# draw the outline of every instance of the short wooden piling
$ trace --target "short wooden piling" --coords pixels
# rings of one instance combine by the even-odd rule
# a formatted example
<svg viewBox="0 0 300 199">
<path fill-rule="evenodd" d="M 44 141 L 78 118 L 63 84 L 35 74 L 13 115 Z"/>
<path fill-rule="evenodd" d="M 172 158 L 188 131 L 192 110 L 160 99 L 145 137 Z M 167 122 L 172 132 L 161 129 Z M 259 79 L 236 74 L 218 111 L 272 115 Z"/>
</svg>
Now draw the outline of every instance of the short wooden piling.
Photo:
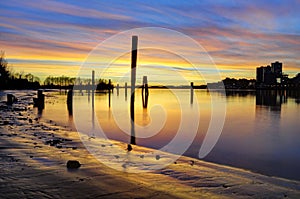
<svg viewBox="0 0 300 199">
<path fill-rule="evenodd" d="M 193 104 L 193 100 L 194 90 L 194 86 L 193 82 L 189 83 L 191 84 L 190 97 L 190 104 Z"/>
<path fill-rule="evenodd" d="M 7 105 L 11 105 L 18 100 L 17 99 L 13 94 L 12 94 L 7 94 Z"/>
<path fill-rule="evenodd" d="M 41 110 L 44 109 L 45 95 L 44 97 L 43 90 L 39 89 L 37 92 L 37 98 L 33 98 L 34 106 L 35 107 L 36 107 Z"/>
<path fill-rule="evenodd" d="M 143 76 L 143 80 L 142 91 L 142 98 L 143 108 L 147 108 L 148 102 L 148 98 L 149 94 L 148 85 L 147 76 Z"/>
<path fill-rule="evenodd" d="M 73 115 L 73 108 L 72 110 L 73 102 L 73 91 L 74 90 L 70 89 L 67 94 L 67 106 L 68 112 L 70 116 Z"/>
<path fill-rule="evenodd" d="M 117 84 L 117 96 L 119 96 L 119 84 Z"/>
<path fill-rule="evenodd" d="M 127 82 L 125 82 L 125 101 L 127 101 Z"/>
<path fill-rule="evenodd" d="M 93 69 L 92 74 L 92 91 L 95 90 L 95 72 Z"/>
<path fill-rule="evenodd" d="M 109 107 L 111 107 L 111 94 L 112 90 L 111 92 L 112 88 L 111 83 L 111 79 L 109 79 L 108 92 L 109 103 Z"/>
</svg>

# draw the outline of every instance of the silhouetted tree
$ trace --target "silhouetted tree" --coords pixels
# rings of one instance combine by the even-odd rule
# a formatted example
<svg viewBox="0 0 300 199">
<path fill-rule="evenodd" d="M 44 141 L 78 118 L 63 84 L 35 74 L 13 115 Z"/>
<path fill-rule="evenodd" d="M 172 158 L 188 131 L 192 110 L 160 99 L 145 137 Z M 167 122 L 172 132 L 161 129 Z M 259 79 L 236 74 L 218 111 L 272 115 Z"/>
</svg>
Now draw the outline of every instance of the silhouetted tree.
<svg viewBox="0 0 300 199">
<path fill-rule="evenodd" d="M 10 78 L 10 74 L 8 68 L 8 64 L 5 58 L 5 54 L 2 50 L 0 53 L 0 89 L 6 88 L 6 87 L 8 84 Z"/>
<path fill-rule="evenodd" d="M 0 89 L 38 89 L 40 86 L 39 82 L 39 78 L 29 73 L 23 76 L 24 72 L 18 73 L 11 72 L 8 67 L 8 63 L 5 58 L 5 54 L 2 50 L 0 53 Z"/>
</svg>

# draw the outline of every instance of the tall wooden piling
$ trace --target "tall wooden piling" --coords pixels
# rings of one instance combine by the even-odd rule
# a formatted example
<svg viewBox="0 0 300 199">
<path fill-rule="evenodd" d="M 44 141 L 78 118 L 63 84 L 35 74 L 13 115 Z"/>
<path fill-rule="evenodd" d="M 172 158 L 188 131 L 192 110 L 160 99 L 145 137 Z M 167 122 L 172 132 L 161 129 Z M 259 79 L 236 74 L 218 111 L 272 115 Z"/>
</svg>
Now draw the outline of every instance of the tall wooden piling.
<svg viewBox="0 0 300 199">
<path fill-rule="evenodd" d="M 93 69 L 92 74 L 92 127 L 93 131 L 95 127 L 94 124 L 94 120 L 95 116 L 94 109 L 94 100 L 95 92 L 94 94 L 95 88 L 95 72 Z"/>
<path fill-rule="evenodd" d="M 136 144 L 135 137 L 135 123 L 134 110 L 135 92 L 136 73 L 137 57 L 137 51 L 138 37 L 136 36 L 132 36 L 132 42 L 131 61 L 131 93 L 130 106 L 131 124 L 131 139 L 130 143 L 132 144 Z"/>
<path fill-rule="evenodd" d="M 111 86 L 112 88 L 111 83 L 111 79 L 109 79 L 108 92 L 109 103 L 109 107 L 111 107 L 111 90 L 112 92 Z"/>
</svg>

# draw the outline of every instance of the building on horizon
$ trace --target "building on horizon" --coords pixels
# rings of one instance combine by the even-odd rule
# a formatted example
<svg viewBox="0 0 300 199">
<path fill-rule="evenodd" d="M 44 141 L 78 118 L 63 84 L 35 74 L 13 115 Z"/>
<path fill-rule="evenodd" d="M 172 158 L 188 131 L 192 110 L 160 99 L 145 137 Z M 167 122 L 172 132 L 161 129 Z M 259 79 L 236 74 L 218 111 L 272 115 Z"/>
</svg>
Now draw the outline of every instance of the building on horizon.
<svg viewBox="0 0 300 199">
<path fill-rule="evenodd" d="M 276 78 L 281 78 L 282 76 L 282 63 L 281 63 L 277 61 L 273 63 L 271 63 L 271 69 Z"/>
<path fill-rule="evenodd" d="M 261 66 L 256 69 L 256 79 L 257 87 L 268 87 L 279 86 L 284 85 L 286 81 L 284 80 L 288 79 L 288 75 L 284 75 L 282 72 L 282 63 L 277 61 L 273 63 L 272 62 L 270 67 L 270 65 L 265 66 Z"/>
</svg>

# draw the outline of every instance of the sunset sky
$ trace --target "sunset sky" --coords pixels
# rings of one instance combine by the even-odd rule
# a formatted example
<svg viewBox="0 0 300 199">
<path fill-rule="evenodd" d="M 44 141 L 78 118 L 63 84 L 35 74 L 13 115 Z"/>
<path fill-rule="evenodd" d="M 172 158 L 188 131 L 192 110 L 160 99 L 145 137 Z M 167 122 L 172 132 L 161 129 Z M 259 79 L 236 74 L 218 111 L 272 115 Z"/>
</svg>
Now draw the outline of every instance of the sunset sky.
<svg viewBox="0 0 300 199">
<path fill-rule="evenodd" d="M 236 1 L 232 0 L 200 1 L 191 0 L 187 1 L 172 0 L 152 1 L 148 0 L 138 1 L 126 1 L 122 0 L 116 1 L 92 0 L 88 1 L 70 0 L 8 0 L 0 2 L 0 50 L 5 51 L 6 57 L 12 69 L 17 72 L 31 73 L 38 76 L 42 79 L 49 75 L 63 75 L 76 76 L 78 71 L 90 52 L 99 44 L 114 35 L 133 28 L 158 27 L 169 29 L 180 32 L 198 42 L 207 52 L 220 71 L 222 77 L 255 78 L 255 68 L 262 65 L 266 65 L 277 60 L 283 63 L 283 71 L 292 77 L 300 71 L 300 61 L 299 57 L 300 47 L 300 0 L 275 1 Z M 138 65 L 152 67 L 158 71 L 156 76 L 167 74 L 168 69 L 177 70 L 192 81 L 197 82 L 199 77 L 193 76 L 188 66 L 176 59 L 172 53 L 162 53 L 158 56 L 151 53 L 140 54 Z M 173 53 L 174 48 L 183 49 L 193 54 L 184 43 L 179 42 L 170 49 Z M 128 58 L 120 59 L 119 66 L 129 67 Z M 154 35 L 149 39 L 156 41 L 163 39 Z M 130 42 L 124 47 L 130 49 Z M 106 53 L 115 54 L 108 49 Z"/>
</svg>

